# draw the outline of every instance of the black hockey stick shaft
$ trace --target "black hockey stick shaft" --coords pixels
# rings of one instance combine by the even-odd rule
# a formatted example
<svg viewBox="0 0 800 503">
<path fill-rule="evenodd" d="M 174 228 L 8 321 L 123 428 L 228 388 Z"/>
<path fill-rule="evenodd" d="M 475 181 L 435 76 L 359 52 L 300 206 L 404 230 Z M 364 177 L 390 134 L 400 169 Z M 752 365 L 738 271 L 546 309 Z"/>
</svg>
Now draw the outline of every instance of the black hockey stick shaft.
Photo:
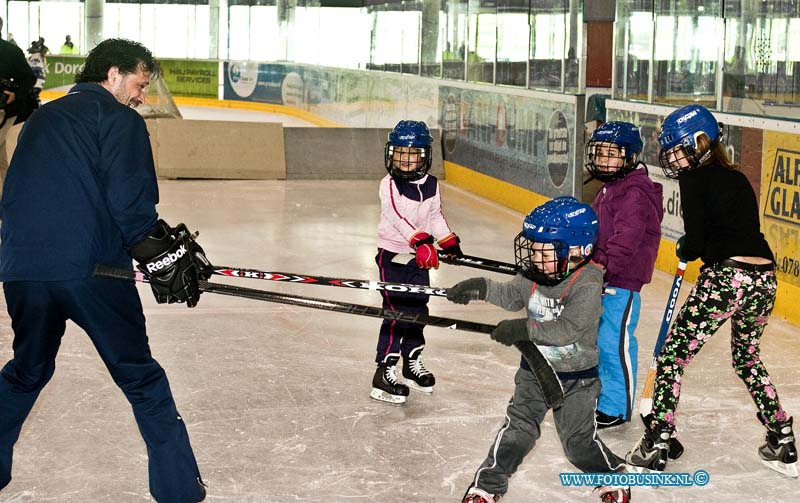
<svg viewBox="0 0 800 503">
<path fill-rule="evenodd" d="M 487 324 L 427 315 L 420 313 L 406 313 L 375 307 L 279 293 L 209 282 L 201 280 L 199 286 L 201 291 L 224 295 L 300 306 L 305 307 L 400 321 L 487 334 L 492 333 L 496 326 Z M 534 344 L 530 342 L 519 342 L 514 345 L 521 352 L 536 376 L 542 388 L 546 404 L 552 408 L 558 408 L 563 402 L 563 391 L 557 376 L 547 361 Z M 143 273 L 101 265 L 96 265 L 94 276 L 131 281 L 149 282 L 149 278 Z"/>
<path fill-rule="evenodd" d="M 439 257 L 442 262 L 454 265 L 466 266 L 504 274 L 515 275 L 519 272 L 519 268 L 514 264 L 502 262 L 480 257 L 466 255 L 457 258 L 453 258 L 442 251 L 439 251 Z"/>
<path fill-rule="evenodd" d="M 199 280 L 200 291 L 217 294 L 292 305 L 386 319 L 459 330 L 490 334 L 497 326 L 475 322 L 427 315 L 420 313 L 410 313 L 385 309 L 378 307 L 300 296 Z M 149 282 L 149 278 L 143 273 L 101 265 L 96 265 L 94 276 L 132 281 Z"/>
<path fill-rule="evenodd" d="M 444 297 L 447 295 L 446 289 L 428 286 L 353 279 L 335 278 L 283 272 L 271 272 L 254 269 L 237 268 L 226 266 L 213 266 L 213 274 L 222 276 L 284 282 L 348 288 L 405 293 L 413 293 Z"/>
</svg>

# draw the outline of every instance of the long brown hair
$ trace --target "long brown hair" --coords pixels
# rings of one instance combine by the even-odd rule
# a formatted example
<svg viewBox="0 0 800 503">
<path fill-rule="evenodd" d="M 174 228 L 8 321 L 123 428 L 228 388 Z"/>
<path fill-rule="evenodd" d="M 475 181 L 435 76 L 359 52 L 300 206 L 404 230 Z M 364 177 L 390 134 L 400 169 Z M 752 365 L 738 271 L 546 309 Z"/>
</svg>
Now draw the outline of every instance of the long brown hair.
<svg viewBox="0 0 800 503">
<path fill-rule="evenodd" d="M 739 169 L 738 163 L 733 162 L 728 154 L 727 146 L 718 140 L 713 146 L 713 151 L 707 160 L 702 164 L 708 164 L 712 162 L 715 162 L 730 170 L 735 170 Z M 698 152 L 703 153 L 707 152 L 712 147 L 712 143 L 709 137 L 704 133 L 700 133 L 696 139 L 696 143 Z"/>
</svg>

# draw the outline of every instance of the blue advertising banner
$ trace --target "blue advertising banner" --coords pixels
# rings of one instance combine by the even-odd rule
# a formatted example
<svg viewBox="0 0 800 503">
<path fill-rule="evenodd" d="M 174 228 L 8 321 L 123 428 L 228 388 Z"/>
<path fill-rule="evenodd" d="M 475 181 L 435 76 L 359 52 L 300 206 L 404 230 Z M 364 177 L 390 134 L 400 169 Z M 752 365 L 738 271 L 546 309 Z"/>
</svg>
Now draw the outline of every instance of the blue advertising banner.
<svg viewBox="0 0 800 503">
<path fill-rule="evenodd" d="M 304 69 L 299 66 L 276 64 L 264 64 L 253 62 L 234 62 L 230 61 L 224 63 L 224 99 L 251 101 L 301 107 L 305 100 L 305 87 L 303 77 Z"/>
</svg>

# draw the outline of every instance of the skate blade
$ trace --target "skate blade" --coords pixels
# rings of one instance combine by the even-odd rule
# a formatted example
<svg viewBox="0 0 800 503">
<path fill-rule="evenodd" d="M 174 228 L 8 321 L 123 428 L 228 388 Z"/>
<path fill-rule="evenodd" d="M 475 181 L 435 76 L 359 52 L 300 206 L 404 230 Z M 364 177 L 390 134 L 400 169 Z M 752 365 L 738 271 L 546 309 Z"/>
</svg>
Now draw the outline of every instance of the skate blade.
<svg viewBox="0 0 800 503">
<path fill-rule="evenodd" d="M 656 470 L 646 467 L 635 465 L 630 463 L 626 461 L 625 465 L 626 467 L 626 471 L 630 472 L 639 473 L 664 473 L 664 470 Z"/>
<path fill-rule="evenodd" d="M 433 390 L 433 387 L 424 387 L 419 385 L 412 380 L 406 379 L 405 384 L 412 390 L 426 394 L 432 394 Z"/>
<path fill-rule="evenodd" d="M 779 461 L 768 461 L 762 459 L 761 461 L 769 468 L 783 475 L 793 478 L 797 478 L 799 474 L 798 473 L 798 467 L 796 462 L 794 463 L 786 464 Z"/>
<path fill-rule="evenodd" d="M 406 402 L 406 397 L 401 395 L 393 395 L 377 388 L 373 388 L 370 394 L 370 398 L 379 401 L 392 404 L 401 405 Z"/>
</svg>

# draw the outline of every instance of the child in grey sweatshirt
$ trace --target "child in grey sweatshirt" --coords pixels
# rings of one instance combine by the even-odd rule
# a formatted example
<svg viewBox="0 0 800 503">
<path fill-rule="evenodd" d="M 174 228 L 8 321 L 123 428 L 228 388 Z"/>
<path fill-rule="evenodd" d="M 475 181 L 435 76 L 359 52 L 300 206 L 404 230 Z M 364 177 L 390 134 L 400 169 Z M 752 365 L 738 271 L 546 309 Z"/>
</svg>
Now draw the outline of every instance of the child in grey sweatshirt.
<svg viewBox="0 0 800 503">
<path fill-rule="evenodd" d="M 498 282 L 485 278 L 475 278 L 460 282 L 448 290 L 448 300 L 464 304 L 472 300 L 484 300 L 510 311 L 526 308 L 527 317 L 502 321 L 491 335 L 492 339 L 509 346 L 518 341 L 533 341 L 557 373 L 564 392 L 564 404 L 553 412 L 556 426 L 567 459 L 583 472 L 615 472 L 624 470 L 624 461 L 609 450 L 597 436 L 595 421 L 595 407 L 601 384 L 598 378 L 597 333 L 601 310 L 603 271 L 590 261 L 597 234 L 597 218 L 591 207 L 571 197 L 560 197 L 537 207 L 525 219 L 522 231 L 515 240 L 516 261 L 522 271 L 509 282 Z M 517 469 L 540 436 L 540 426 L 548 409 L 535 376 L 524 359 L 515 377 L 515 392 L 507 408 L 505 421 L 463 499 L 463 503 L 493 503 L 508 490 L 508 479 Z M 629 502 L 630 488 L 607 486 L 599 488 L 601 501 Z"/>
</svg>

